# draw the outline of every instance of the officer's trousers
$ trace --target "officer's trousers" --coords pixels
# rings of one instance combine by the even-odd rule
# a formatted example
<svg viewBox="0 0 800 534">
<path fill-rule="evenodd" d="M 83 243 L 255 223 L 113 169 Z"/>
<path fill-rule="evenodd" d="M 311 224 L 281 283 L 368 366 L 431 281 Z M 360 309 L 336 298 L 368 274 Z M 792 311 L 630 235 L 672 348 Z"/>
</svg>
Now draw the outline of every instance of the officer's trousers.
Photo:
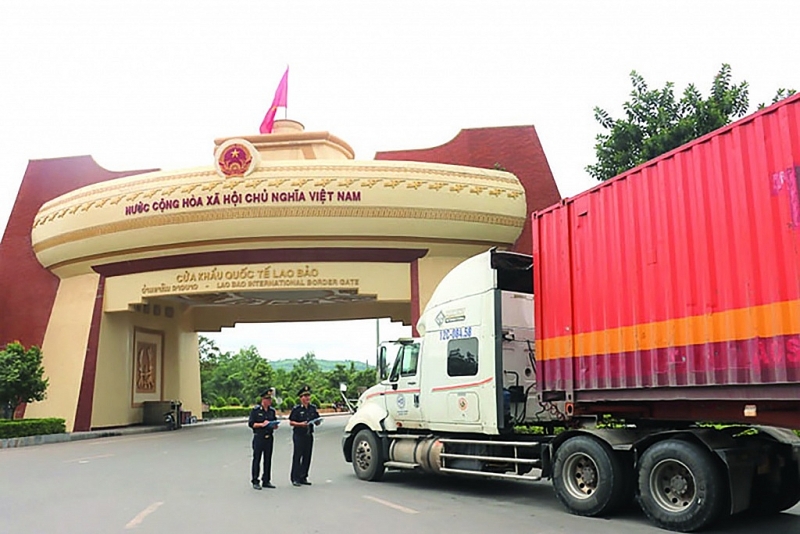
<svg viewBox="0 0 800 534">
<path fill-rule="evenodd" d="M 259 482 L 259 468 L 263 457 L 263 469 L 261 479 L 263 484 L 271 482 L 271 463 L 274 439 L 271 435 L 262 436 L 258 435 L 254 435 L 252 444 L 253 450 L 253 456 L 251 472 L 251 482 L 255 484 Z"/>
<path fill-rule="evenodd" d="M 308 434 L 295 432 L 293 435 L 293 458 L 290 479 L 293 482 L 299 482 L 306 481 L 309 473 L 314 438 L 312 434 Z"/>
</svg>

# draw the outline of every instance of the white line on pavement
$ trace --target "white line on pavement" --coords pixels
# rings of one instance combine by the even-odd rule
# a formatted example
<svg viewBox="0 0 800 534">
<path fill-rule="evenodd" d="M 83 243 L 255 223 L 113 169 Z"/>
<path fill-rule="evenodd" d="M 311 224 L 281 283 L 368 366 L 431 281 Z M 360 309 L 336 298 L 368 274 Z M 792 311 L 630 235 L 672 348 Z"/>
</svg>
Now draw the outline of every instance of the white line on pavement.
<svg viewBox="0 0 800 534">
<path fill-rule="evenodd" d="M 141 512 L 128 523 L 126 524 L 125 528 L 130 529 L 134 528 L 140 524 L 145 518 L 159 508 L 164 502 L 155 502 L 149 506 Z"/>
<path fill-rule="evenodd" d="M 71 463 L 75 462 L 80 463 L 87 463 L 92 460 L 97 459 L 106 458 L 114 456 L 113 454 L 105 454 L 101 455 L 98 455 L 69 460 L 65 460 L 64 463 Z"/>
<path fill-rule="evenodd" d="M 386 506 L 400 511 L 409 514 L 416 514 L 420 512 L 400 505 L 399 505 L 368 495 L 364 495 L 363 498 L 367 499 Z"/>
<path fill-rule="evenodd" d="M 122 443 L 126 443 L 138 441 L 143 441 L 150 440 L 161 439 L 165 437 L 162 433 L 157 433 L 160 435 L 150 435 L 139 437 L 125 437 L 111 436 L 107 438 L 98 439 L 88 444 L 94 446 L 103 445 Z"/>
</svg>

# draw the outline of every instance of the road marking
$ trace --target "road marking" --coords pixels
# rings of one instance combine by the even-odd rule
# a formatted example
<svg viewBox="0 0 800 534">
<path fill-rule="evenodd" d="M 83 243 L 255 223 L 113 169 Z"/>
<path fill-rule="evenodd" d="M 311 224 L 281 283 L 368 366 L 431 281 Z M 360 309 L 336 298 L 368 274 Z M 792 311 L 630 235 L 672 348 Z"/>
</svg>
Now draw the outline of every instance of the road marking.
<svg viewBox="0 0 800 534">
<path fill-rule="evenodd" d="M 155 502 L 149 506 L 141 512 L 134 518 L 130 522 L 126 524 L 125 529 L 130 529 L 134 528 L 143 522 L 145 518 L 159 508 L 164 502 Z"/>
<path fill-rule="evenodd" d="M 64 463 L 71 463 L 75 462 L 83 464 L 87 463 L 92 460 L 97 459 L 106 458 L 114 456 L 113 454 L 104 454 L 102 455 L 98 455 L 69 460 L 65 460 Z"/>
<path fill-rule="evenodd" d="M 206 442 L 211 441 L 219 439 L 215 437 L 213 438 L 208 438 L 197 440 L 198 444 L 200 442 Z"/>
<path fill-rule="evenodd" d="M 420 512 L 415 510 L 399 505 L 368 495 L 364 495 L 363 498 L 367 499 L 386 506 L 400 511 L 409 514 L 417 514 Z"/>
<path fill-rule="evenodd" d="M 129 437 L 111 436 L 97 440 L 89 445 L 96 446 L 103 445 L 107 445 L 111 443 L 126 443 L 131 442 L 148 440 L 161 439 L 165 437 L 164 435 L 147 435 L 149 436 L 135 437 Z"/>
</svg>

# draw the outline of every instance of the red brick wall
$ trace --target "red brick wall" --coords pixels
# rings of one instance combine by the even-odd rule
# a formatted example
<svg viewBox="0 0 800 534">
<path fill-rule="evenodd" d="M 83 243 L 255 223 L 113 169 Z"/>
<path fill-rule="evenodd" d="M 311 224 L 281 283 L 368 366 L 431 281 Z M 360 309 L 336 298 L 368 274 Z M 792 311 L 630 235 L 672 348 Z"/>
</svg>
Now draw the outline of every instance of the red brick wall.
<svg viewBox="0 0 800 534">
<path fill-rule="evenodd" d="M 0 347 L 18 339 L 25 347 L 32 345 L 41 346 L 58 286 L 58 278 L 45 269 L 38 262 L 31 248 L 31 229 L 35 215 L 45 202 L 81 187 L 119 177 L 148 172 L 144 170 L 120 172 L 111 172 L 102 168 L 89 156 L 73 157 L 30 161 L 27 168 L 0 245 Z"/>
<path fill-rule="evenodd" d="M 517 176 L 526 192 L 528 218 L 533 211 L 545 208 L 559 202 L 561 198 L 546 159 L 543 149 L 533 126 L 513 126 L 507 127 L 479 128 L 462 130 L 456 137 L 446 144 L 434 148 L 413 150 L 378 152 L 375 156 L 376 160 L 399 160 L 462 165 L 481 168 L 494 169 L 496 164 Z M 522 232 L 512 250 L 528 254 L 532 253 L 532 238 L 530 224 L 526 223 Z"/>
</svg>

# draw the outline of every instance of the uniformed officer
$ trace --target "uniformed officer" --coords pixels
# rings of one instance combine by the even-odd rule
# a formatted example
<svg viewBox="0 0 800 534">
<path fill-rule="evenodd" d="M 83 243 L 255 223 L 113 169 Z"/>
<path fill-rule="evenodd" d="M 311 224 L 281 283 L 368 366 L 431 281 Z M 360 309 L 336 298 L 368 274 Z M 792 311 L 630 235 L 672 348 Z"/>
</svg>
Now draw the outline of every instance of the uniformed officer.
<svg viewBox="0 0 800 534">
<path fill-rule="evenodd" d="M 273 433 L 278 424 L 276 411 L 272 406 L 272 389 L 268 388 L 261 393 L 261 402 L 252 408 L 249 417 L 248 425 L 253 431 L 253 456 L 251 474 L 252 489 L 260 490 L 264 488 L 276 488 L 271 483 L 271 462 L 274 442 Z M 259 470 L 263 457 L 263 470 L 261 476 L 261 484 L 259 484 Z"/>
<path fill-rule="evenodd" d="M 312 456 L 314 426 L 320 424 L 321 420 L 316 406 L 310 403 L 311 389 L 304 385 L 298 393 L 301 402 L 293 408 L 289 417 L 290 424 L 293 428 L 293 458 L 290 479 L 294 486 L 309 485 L 308 476 Z"/>
</svg>

